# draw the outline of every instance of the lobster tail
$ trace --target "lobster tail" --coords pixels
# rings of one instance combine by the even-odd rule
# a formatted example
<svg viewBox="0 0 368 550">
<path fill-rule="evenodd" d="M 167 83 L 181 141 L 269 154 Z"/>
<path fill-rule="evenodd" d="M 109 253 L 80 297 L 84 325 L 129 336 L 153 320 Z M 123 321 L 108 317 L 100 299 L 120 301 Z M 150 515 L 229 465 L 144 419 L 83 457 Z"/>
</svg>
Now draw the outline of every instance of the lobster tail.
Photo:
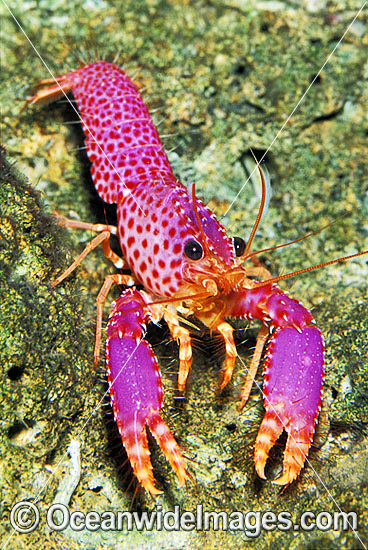
<svg viewBox="0 0 368 550">
<path fill-rule="evenodd" d="M 91 170 L 96 189 L 103 200 L 109 203 L 121 202 L 134 189 L 141 184 L 146 187 L 148 181 L 156 179 L 159 174 L 166 174 L 173 177 L 171 168 L 156 128 L 136 86 L 122 69 L 111 63 L 101 61 L 84 67 L 71 73 L 74 83 L 72 89 L 81 115 L 82 125 L 86 138 L 87 153 L 92 164 Z M 99 88 L 101 93 L 91 109 L 90 88 Z"/>
</svg>

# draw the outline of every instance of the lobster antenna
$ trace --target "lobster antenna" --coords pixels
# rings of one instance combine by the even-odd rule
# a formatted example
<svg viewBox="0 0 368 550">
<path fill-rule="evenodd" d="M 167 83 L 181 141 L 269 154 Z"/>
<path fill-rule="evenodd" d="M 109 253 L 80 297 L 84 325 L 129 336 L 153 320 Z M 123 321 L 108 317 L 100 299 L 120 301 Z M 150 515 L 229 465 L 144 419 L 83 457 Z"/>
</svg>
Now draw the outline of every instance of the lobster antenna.
<svg viewBox="0 0 368 550">
<path fill-rule="evenodd" d="M 262 190 L 262 194 L 261 201 L 259 209 L 256 220 L 254 224 L 249 238 L 247 242 L 245 250 L 243 254 L 244 260 L 248 256 L 251 245 L 262 218 L 267 197 L 267 187 L 264 176 L 257 159 L 254 154 L 252 150 L 250 150 L 256 163 L 261 178 Z"/>
<path fill-rule="evenodd" d="M 271 283 L 275 283 L 281 280 L 290 278 L 304 273 L 310 271 L 318 269 L 325 266 L 334 264 L 339 262 L 344 261 L 357 257 L 368 254 L 368 250 L 360 252 L 350 255 L 342 257 L 311 266 L 286 274 L 274 277 L 261 282 L 257 282 L 257 287 L 261 286 L 265 286 Z"/>
<path fill-rule="evenodd" d="M 314 231 L 296 239 L 283 244 L 259 250 L 252 252 L 244 259 L 249 259 L 255 256 L 265 252 L 271 251 L 285 247 L 296 243 L 308 238 L 321 232 L 341 219 L 347 216 L 346 212 L 331 222 L 320 228 Z"/>
</svg>

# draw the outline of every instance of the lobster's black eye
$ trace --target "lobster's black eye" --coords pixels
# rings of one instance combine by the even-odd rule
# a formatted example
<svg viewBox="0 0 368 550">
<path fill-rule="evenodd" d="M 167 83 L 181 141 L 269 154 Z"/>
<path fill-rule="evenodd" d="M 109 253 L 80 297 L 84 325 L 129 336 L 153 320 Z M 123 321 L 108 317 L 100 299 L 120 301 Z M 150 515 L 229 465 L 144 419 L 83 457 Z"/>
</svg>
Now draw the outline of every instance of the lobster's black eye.
<svg viewBox="0 0 368 550">
<path fill-rule="evenodd" d="M 246 247 L 246 243 L 245 242 L 242 238 L 238 237 L 234 237 L 233 239 L 233 243 L 235 254 L 236 258 L 237 257 L 241 256 L 244 252 Z"/>
<path fill-rule="evenodd" d="M 185 245 L 184 248 L 184 252 L 187 257 L 192 260 L 200 260 L 203 256 L 203 251 L 202 247 L 197 241 L 193 240 L 189 240 Z"/>
</svg>

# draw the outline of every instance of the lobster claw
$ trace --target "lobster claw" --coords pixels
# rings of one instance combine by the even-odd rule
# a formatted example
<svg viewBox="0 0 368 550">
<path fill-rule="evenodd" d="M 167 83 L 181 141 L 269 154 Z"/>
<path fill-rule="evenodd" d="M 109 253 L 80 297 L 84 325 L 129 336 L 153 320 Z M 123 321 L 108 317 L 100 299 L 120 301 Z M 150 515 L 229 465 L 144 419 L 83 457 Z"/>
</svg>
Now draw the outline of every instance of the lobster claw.
<svg viewBox="0 0 368 550">
<path fill-rule="evenodd" d="M 141 294 L 136 290 L 127 289 L 118 299 L 110 316 L 107 329 L 108 333 L 106 360 L 111 398 L 114 414 L 122 440 L 135 475 L 143 487 L 151 494 L 162 493 L 155 486 L 147 437 L 147 427 L 152 433 L 179 478 L 179 487 L 184 484 L 187 473 L 184 460 L 179 446 L 169 428 L 159 414 L 163 403 L 161 379 L 156 358 L 150 345 L 142 337 L 144 323 L 151 317 L 148 308 Z"/>
<path fill-rule="evenodd" d="M 265 362 L 264 387 L 264 404 L 266 411 L 257 436 L 254 455 L 256 468 L 258 475 L 265 479 L 264 471 L 269 452 L 284 429 L 288 435 L 284 456 L 283 467 L 283 473 L 273 482 L 279 485 L 286 485 L 291 483 L 299 474 L 304 464 L 312 439 L 321 403 L 324 368 L 324 346 L 322 334 L 316 326 L 306 325 L 302 329 L 289 326 L 277 328 L 272 335 L 269 342 Z"/>
</svg>

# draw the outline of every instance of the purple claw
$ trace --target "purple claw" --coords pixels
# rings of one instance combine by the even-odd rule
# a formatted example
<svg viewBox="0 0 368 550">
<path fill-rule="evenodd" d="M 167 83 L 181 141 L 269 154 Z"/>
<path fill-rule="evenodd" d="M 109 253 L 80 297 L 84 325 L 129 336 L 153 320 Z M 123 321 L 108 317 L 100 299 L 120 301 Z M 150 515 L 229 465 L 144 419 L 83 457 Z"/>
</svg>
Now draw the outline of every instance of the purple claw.
<svg viewBox="0 0 368 550">
<path fill-rule="evenodd" d="M 270 448 L 273 446 L 283 429 L 287 430 L 288 436 L 284 457 L 283 474 L 274 482 L 280 485 L 289 484 L 297 477 L 304 464 L 312 439 L 316 422 L 320 409 L 324 368 L 324 346 L 321 331 L 315 326 L 306 326 L 302 329 L 298 329 L 289 326 L 276 329 L 270 338 L 265 363 L 264 386 L 265 405 L 266 413 L 261 425 L 257 438 L 255 448 L 255 460 L 257 473 L 264 478 L 264 470 Z"/>
</svg>

